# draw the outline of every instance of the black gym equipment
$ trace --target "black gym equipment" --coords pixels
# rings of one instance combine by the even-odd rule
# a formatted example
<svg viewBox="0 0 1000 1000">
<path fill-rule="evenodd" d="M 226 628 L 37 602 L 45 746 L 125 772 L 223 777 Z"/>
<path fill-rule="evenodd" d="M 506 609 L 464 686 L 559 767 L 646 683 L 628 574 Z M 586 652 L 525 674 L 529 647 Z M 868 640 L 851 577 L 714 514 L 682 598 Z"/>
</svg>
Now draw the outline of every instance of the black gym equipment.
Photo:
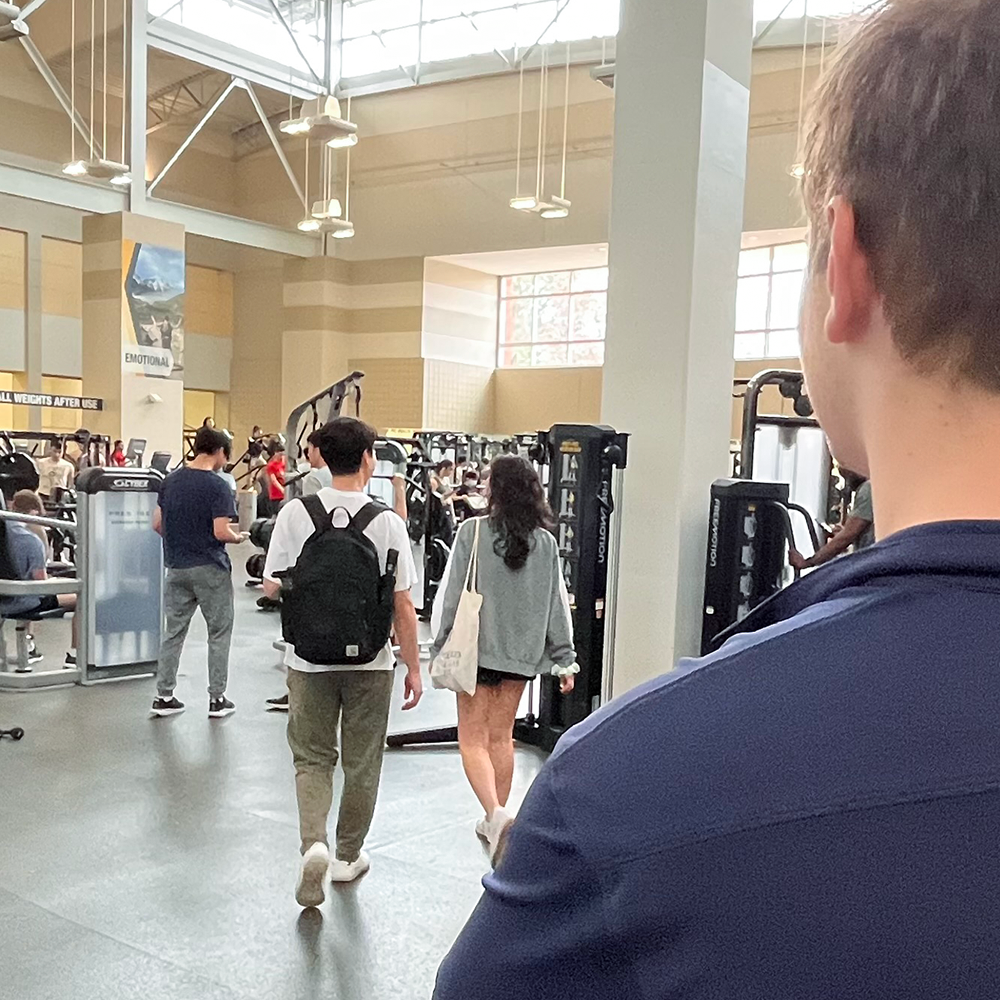
<svg viewBox="0 0 1000 1000">
<path fill-rule="evenodd" d="M 790 483 L 754 480 L 759 428 L 778 427 L 779 434 L 792 435 L 802 429 L 819 430 L 800 372 L 780 370 L 763 371 L 746 382 L 741 443 L 737 478 L 715 481 L 711 493 L 702 622 L 701 653 L 705 655 L 719 647 L 754 609 L 800 575 L 786 563 L 788 549 L 797 548 L 792 517 L 802 520 L 815 551 L 820 545 L 815 517 L 807 508 L 790 500 Z M 775 385 L 784 398 L 791 399 L 797 416 L 763 415 L 757 412 L 761 393 L 767 385 Z M 821 472 L 826 484 L 818 513 L 825 518 L 838 497 L 833 484 L 832 461 L 824 449 L 824 466 Z"/>
<path fill-rule="evenodd" d="M 539 676 L 539 707 L 536 715 L 532 696 L 527 717 L 516 721 L 513 736 L 522 742 L 552 751 L 562 733 L 588 716 L 610 697 L 605 669 L 605 633 L 613 603 L 609 598 L 609 584 L 616 583 L 616 569 L 610 566 L 612 551 L 612 526 L 616 496 L 620 496 L 622 473 L 626 465 L 628 437 L 607 426 L 581 425 L 556 425 L 547 432 L 539 432 L 532 448 L 536 461 L 548 468 L 548 499 L 555 515 L 563 575 L 570 598 L 579 671 L 573 692 L 562 696 L 557 677 Z M 456 742 L 457 727 L 446 728 L 390 735 L 386 743 L 391 747 Z"/>
</svg>

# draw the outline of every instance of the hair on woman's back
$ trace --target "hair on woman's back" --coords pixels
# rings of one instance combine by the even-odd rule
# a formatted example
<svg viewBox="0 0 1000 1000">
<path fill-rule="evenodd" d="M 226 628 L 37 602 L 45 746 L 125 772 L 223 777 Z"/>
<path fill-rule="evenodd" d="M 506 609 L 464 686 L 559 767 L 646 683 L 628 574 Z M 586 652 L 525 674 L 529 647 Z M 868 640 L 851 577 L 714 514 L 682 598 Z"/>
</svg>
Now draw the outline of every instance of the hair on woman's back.
<svg viewBox="0 0 1000 1000">
<path fill-rule="evenodd" d="M 553 532 L 554 519 L 539 478 L 533 467 L 524 459 L 515 455 L 503 455 L 493 461 L 490 468 L 488 518 L 497 535 L 494 544 L 494 550 L 511 570 L 519 570 L 524 567 L 531 549 L 532 533 L 539 528 Z"/>
</svg>

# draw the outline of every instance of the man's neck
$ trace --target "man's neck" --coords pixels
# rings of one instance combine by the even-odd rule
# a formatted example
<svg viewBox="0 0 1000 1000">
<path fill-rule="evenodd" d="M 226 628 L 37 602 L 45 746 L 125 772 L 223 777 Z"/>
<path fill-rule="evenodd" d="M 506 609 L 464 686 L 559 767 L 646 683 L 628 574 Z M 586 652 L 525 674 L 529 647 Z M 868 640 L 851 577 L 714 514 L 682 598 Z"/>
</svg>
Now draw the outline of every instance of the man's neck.
<svg viewBox="0 0 1000 1000">
<path fill-rule="evenodd" d="M 360 493 L 364 492 L 368 479 L 361 471 L 351 475 L 345 475 L 339 476 L 335 474 L 332 478 L 332 485 L 333 489 L 344 492 L 353 492 Z"/>
<path fill-rule="evenodd" d="M 897 390 L 882 402 L 884 408 L 871 424 L 876 430 L 867 443 L 873 493 L 876 532 L 879 539 L 916 525 L 955 520 L 1000 520 L 1000 397 L 967 387 L 914 384 Z"/>
<path fill-rule="evenodd" d="M 209 455 L 196 455 L 194 459 L 189 464 L 189 468 L 212 472 L 216 471 L 215 466 L 215 461 L 213 457 Z"/>
</svg>

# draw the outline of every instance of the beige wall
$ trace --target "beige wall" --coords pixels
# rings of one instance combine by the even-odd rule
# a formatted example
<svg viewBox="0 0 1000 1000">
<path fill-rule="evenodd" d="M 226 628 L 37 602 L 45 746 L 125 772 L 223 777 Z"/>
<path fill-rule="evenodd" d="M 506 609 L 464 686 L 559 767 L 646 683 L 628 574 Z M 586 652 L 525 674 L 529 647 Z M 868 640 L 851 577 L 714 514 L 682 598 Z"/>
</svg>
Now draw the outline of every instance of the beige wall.
<svg viewBox="0 0 1000 1000">
<path fill-rule="evenodd" d="M 531 432 L 547 428 L 557 423 L 599 423 L 600 417 L 602 386 L 602 369 L 598 367 L 582 368 L 523 369 L 499 369 L 494 373 L 496 409 L 494 432 L 504 434 Z"/>
</svg>

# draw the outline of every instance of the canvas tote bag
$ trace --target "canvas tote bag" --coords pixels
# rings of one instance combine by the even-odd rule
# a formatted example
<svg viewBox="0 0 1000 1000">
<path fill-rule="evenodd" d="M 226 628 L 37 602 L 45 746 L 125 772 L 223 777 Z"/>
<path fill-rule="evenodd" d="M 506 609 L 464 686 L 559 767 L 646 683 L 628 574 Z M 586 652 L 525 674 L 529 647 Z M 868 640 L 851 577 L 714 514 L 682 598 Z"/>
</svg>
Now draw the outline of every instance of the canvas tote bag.
<svg viewBox="0 0 1000 1000">
<path fill-rule="evenodd" d="M 475 694 L 478 665 L 479 618 L 483 597 L 476 591 L 480 526 L 481 518 L 476 518 L 472 551 L 463 589 L 456 612 L 452 629 L 445 644 L 431 665 L 430 676 L 434 687 L 471 695 Z"/>
</svg>

